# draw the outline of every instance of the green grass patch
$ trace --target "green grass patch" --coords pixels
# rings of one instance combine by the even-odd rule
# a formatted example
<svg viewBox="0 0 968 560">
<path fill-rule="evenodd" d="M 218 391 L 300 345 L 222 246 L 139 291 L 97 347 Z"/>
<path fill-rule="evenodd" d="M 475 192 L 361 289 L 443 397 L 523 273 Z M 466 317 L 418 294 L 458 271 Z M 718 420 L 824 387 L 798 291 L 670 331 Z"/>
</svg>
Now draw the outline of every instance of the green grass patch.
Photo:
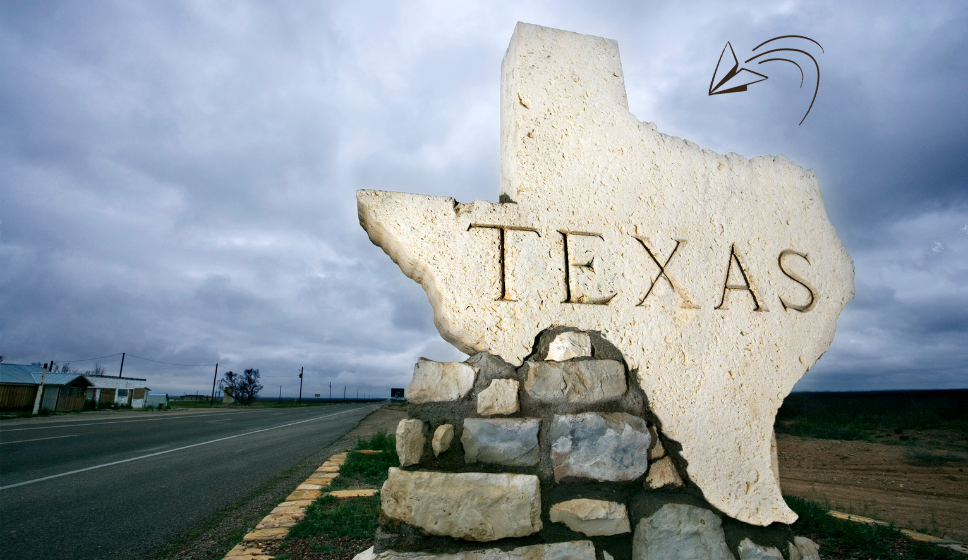
<svg viewBox="0 0 968 560">
<path fill-rule="evenodd" d="M 340 489 L 366 487 L 380 487 L 388 476 L 388 468 L 400 466 L 395 449 L 395 436 L 382 431 L 376 433 L 368 440 L 359 440 L 355 450 L 369 450 L 382 451 L 378 454 L 365 454 L 348 452 L 346 460 L 340 469 L 339 474 L 332 482 L 330 488 L 335 490 Z"/>
<path fill-rule="evenodd" d="M 346 537 L 352 539 L 365 539 L 372 538 L 377 528 L 380 509 L 380 496 L 364 498 L 350 498 L 338 499 L 328 494 L 317 500 L 306 509 L 306 517 L 290 529 L 288 539 L 294 539 L 321 536 L 332 538 Z"/>
<path fill-rule="evenodd" d="M 869 525 L 834 518 L 829 515 L 829 507 L 794 496 L 785 496 L 786 503 L 799 515 L 799 519 L 792 527 L 795 534 L 805 536 L 821 545 L 821 556 L 826 559 L 836 560 L 856 558 L 886 560 L 901 560 L 915 558 L 922 560 L 964 560 L 964 556 L 952 550 L 927 543 L 921 543 L 910 540 L 894 526 Z"/>
</svg>

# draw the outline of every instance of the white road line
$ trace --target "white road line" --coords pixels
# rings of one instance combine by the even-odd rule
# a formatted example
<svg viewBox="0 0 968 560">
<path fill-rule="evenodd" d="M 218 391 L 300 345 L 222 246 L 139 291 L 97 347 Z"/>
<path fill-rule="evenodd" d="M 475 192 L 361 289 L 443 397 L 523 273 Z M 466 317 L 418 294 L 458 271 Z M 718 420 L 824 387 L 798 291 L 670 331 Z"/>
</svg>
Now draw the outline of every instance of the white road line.
<svg viewBox="0 0 968 560">
<path fill-rule="evenodd" d="M 4 445 L 29 442 L 56 439 L 74 437 L 78 437 L 78 435 L 65 435 L 63 436 L 57 436 L 24 440 L 13 441 L 7 442 L 0 442 L 0 445 Z"/>
<path fill-rule="evenodd" d="M 225 437 L 153 453 L 85 468 L 8 485 L 4 486 L 0 486 L 0 491 L 84 472 L 161 455 L 236 438 L 304 423 L 360 410 L 362 407 L 341 412 L 299 421 Z"/>
<path fill-rule="evenodd" d="M 186 418 L 219 416 L 223 415 L 234 414 L 263 413 L 263 410 L 254 410 L 250 411 L 244 411 L 187 415 L 181 415 L 165 417 L 127 420 L 118 420 L 112 421 L 108 420 L 91 422 L 82 424 L 76 423 L 48 426 L 43 426 L 27 428 L 0 429 L 1 433 L 20 431 L 47 429 L 70 428 L 80 426 L 102 425 L 109 424 L 152 421 L 169 420 L 176 420 Z"/>
</svg>

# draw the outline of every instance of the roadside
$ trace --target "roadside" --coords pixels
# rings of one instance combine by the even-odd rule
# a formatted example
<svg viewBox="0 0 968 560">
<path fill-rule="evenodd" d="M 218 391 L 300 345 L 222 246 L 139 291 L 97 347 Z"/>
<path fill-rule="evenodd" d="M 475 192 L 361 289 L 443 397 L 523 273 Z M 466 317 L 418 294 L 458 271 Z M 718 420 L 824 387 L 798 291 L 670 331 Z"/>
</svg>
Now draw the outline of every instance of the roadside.
<svg viewBox="0 0 968 560">
<path fill-rule="evenodd" d="M 368 439 L 380 431 L 393 433 L 399 420 L 407 416 L 405 409 L 383 406 L 366 417 L 353 429 L 334 443 L 313 453 L 293 468 L 223 510 L 208 522 L 184 535 L 149 557 L 155 560 L 219 560 L 281 502 L 325 461 L 333 455 L 353 448 L 360 439 Z"/>
<path fill-rule="evenodd" d="M 968 454 L 963 452 L 966 442 L 956 433 L 924 430 L 919 433 L 921 441 L 931 441 L 930 447 L 913 444 L 904 445 L 805 438 L 777 433 L 777 440 L 781 485 L 784 493 L 828 505 L 833 509 L 894 524 L 898 527 L 968 543 Z"/>
</svg>

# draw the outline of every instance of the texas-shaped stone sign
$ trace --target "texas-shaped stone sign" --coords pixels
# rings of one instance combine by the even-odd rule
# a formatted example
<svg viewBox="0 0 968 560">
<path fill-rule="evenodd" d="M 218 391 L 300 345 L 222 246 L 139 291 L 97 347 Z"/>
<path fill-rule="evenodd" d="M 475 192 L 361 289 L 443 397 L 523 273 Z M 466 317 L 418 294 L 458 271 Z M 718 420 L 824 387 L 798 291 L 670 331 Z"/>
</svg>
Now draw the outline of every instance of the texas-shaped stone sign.
<svg viewBox="0 0 968 560">
<path fill-rule="evenodd" d="M 826 215 L 815 174 L 780 156 L 747 157 L 711 152 L 685 140 L 662 134 L 629 112 L 617 43 L 612 40 L 518 23 L 501 68 L 501 181 L 499 202 L 458 203 L 450 198 L 367 190 L 358 192 L 359 218 L 371 240 L 427 291 L 439 333 L 464 353 L 491 352 L 518 366 L 531 351 L 538 333 L 555 325 L 598 331 L 623 352 L 665 434 L 680 444 L 688 475 L 712 505 L 733 518 L 752 524 L 791 523 L 797 518 L 781 497 L 771 440 L 775 413 L 796 382 L 831 344 L 839 314 L 853 296 L 853 264 Z"/>
</svg>

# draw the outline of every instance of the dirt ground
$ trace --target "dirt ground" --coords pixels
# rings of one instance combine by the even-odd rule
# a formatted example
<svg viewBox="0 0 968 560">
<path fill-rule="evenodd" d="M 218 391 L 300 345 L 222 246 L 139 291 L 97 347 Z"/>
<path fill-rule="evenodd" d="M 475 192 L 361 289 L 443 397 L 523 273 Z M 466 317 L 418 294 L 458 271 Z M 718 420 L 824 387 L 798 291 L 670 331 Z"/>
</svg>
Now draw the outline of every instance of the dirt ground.
<svg viewBox="0 0 968 560">
<path fill-rule="evenodd" d="M 893 523 L 897 526 L 968 543 L 968 455 L 964 438 L 952 433 L 926 431 L 918 434 L 921 441 L 930 441 L 931 445 L 919 446 L 801 438 L 783 434 L 777 435 L 780 476 L 783 492 L 830 505 L 834 509 Z"/>
</svg>

